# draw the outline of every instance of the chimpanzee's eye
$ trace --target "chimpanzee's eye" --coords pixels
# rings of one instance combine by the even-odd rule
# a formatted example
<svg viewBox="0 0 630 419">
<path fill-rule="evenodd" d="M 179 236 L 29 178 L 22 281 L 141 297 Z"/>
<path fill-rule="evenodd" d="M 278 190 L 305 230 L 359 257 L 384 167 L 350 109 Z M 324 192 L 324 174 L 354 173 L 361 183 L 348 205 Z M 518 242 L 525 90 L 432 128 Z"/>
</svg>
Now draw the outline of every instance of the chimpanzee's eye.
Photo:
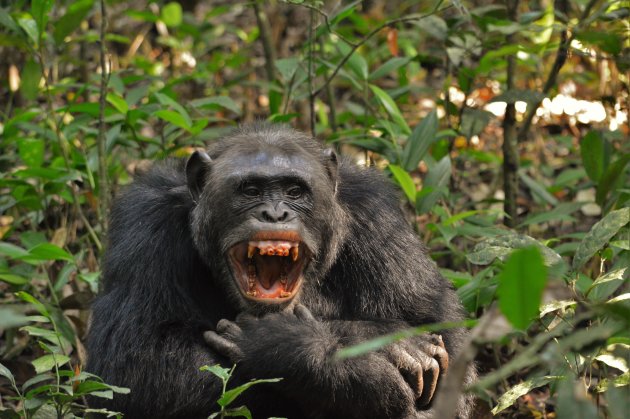
<svg viewBox="0 0 630 419">
<path fill-rule="evenodd" d="M 285 191 L 286 196 L 290 197 L 291 198 L 296 199 L 301 197 L 303 193 L 303 190 L 301 186 L 297 185 L 294 185 L 290 187 Z"/>
<path fill-rule="evenodd" d="M 259 188 L 254 185 L 250 184 L 246 184 L 242 186 L 241 190 L 244 196 L 253 198 L 256 197 L 260 196 L 260 192 Z"/>
</svg>

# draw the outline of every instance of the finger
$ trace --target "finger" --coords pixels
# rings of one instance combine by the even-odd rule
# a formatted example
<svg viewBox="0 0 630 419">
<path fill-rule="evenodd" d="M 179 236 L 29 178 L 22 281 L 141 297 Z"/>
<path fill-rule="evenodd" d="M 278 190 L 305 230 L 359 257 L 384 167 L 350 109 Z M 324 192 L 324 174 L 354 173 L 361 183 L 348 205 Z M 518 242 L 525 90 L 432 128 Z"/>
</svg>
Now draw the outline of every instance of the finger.
<svg viewBox="0 0 630 419">
<path fill-rule="evenodd" d="M 440 370 L 441 375 L 445 374 L 448 368 L 449 364 L 449 354 L 443 346 L 444 345 L 440 346 L 429 344 L 423 346 L 422 350 L 427 354 L 433 357 L 438 363 Z"/>
<path fill-rule="evenodd" d="M 422 362 L 424 369 L 423 376 L 424 386 L 422 394 L 418 400 L 417 404 L 420 406 L 424 406 L 428 405 L 431 401 L 435 392 L 437 386 L 438 380 L 440 373 L 440 368 L 438 362 L 434 359 L 424 355 L 426 358 L 426 360 Z"/>
<path fill-rule="evenodd" d="M 225 319 L 221 319 L 216 326 L 216 331 L 221 335 L 235 338 L 241 335 L 242 331 L 240 327 L 235 323 L 231 321 Z"/>
<path fill-rule="evenodd" d="M 301 304 L 297 304 L 294 309 L 294 313 L 298 319 L 306 321 L 315 321 L 315 317 L 312 314 L 308 308 Z"/>
<path fill-rule="evenodd" d="M 236 344 L 222 337 L 213 331 L 207 331 L 203 333 L 203 335 L 205 341 L 215 352 L 228 358 L 232 361 L 235 362 L 243 358 L 243 354 Z"/>
<path fill-rule="evenodd" d="M 424 386 L 424 379 L 422 365 L 412 356 L 398 345 L 394 345 L 387 351 L 391 362 L 395 365 L 413 392 L 415 399 L 418 399 L 422 394 Z"/>
</svg>

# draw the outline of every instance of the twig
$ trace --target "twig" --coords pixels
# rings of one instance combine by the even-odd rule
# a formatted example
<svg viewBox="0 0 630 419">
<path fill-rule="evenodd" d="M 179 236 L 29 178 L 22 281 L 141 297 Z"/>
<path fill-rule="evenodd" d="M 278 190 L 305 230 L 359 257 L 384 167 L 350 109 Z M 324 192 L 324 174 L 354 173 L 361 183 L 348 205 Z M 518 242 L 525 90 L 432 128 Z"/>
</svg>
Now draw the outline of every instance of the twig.
<svg viewBox="0 0 630 419">
<path fill-rule="evenodd" d="M 316 91 L 312 93 L 312 96 L 317 97 L 336 76 L 341 69 L 350 58 L 355 51 L 383 29 L 387 27 L 391 27 L 397 24 L 406 22 L 417 21 L 442 12 L 449 9 L 454 6 L 451 5 L 438 9 L 444 0 L 440 0 L 431 12 L 420 16 L 411 16 L 394 19 L 386 22 L 377 27 L 370 32 L 356 44 L 353 44 L 351 49 L 342 59 L 325 81 L 323 85 L 319 87 Z"/>
<path fill-rule="evenodd" d="M 313 71 L 314 49 L 313 47 L 314 39 L 314 12 L 311 8 L 310 14 L 309 25 L 309 40 L 308 63 L 308 71 L 309 99 L 310 127 L 311 135 L 315 137 L 315 129 L 316 125 L 315 116 L 315 98 L 317 94 L 313 92 L 313 80 L 314 76 Z"/>
<path fill-rule="evenodd" d="M 554 63 L 545 83 L 542 90 L 543 97 L 547 95 L 551 89 L 556 83 L 558 74 L 565 63 L 567 58 L 571 43 L 575 37 L 574 32 L 569 36 L 568 32 L 566 29 L 561 32 L 561 41 L 557 51 Z M 530 128 L 537 110 L 542 102 L 542 98 L 528 106 L 528 110 L 517 136 L 519 142 L 526 140 Z M 583 11 L 578 21 L 581 22 L 585 21 L 598 0 L 590 0 Z"/>
<path fill-rule="evenodd" d="M 507 103 L 503 124 L 503 159 L 504 201 L 504 211 L 506 215 L 504 218 L 504 224 L 509 227 L 515 227 L 517 224 L 517 214 L 518 172 L 519 163 L 515 103 Z M 514 87 L 514 82 L 516 66 L 516 57 L 512 54 L 507 57 L 507 71 L 506 90 L 512 90 Z M 507 0 L 507 13 L 509 21 L 516 22 L 517 18 L 519 0 Z M 515 35 L 511 34 L 506 37 L 507 44 L 513 44 Z"/>
<path fill-rule="evenodd" d="M 97 141 L 99 184 L 99 218 L 103 233 L 107 230 L 107 213 L 109 206 L 109 187 L 107 165 L 105 123 L 104 113 L 106 104 L 106 99 L 107 87 L 109 82 L 110 74 L 105 61 L 106 57 L 105 35 L 107 22 L 105 0 L 100 0 L 101 12 L 100 35 L 100 59 L 101 75 L 100 86 L 99 109 L 99 129 Z"/>
<path fill-rule="evenodd" d="M 265 59 L 265 66 L 267 74 L 267 78 L 269 82 L 273 82 L 275 79 L 275 72 L 274 68 L 275 62 L 275 53 L 271 36 L 271 31 L 269 23 L 265 13 L 261 10 L 259 2 L 258 0 L 253 2 L 253 7 L 260 32 L 260 37 L 262 42 Z"/>
</svg>

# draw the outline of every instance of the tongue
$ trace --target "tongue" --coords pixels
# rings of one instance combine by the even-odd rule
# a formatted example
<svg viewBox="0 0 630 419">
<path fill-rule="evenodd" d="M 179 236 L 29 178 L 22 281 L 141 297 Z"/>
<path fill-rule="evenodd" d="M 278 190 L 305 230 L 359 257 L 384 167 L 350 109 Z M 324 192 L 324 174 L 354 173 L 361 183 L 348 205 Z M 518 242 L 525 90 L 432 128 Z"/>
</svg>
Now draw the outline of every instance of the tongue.
<svg viewBox="0 0 630 419">
<path fill-rule="evenodd" d="M 263 287 L 268 290 L 272 287 L 277 280 L 279 280 L 282 274 L 283 258 L 277 257 L 268 257 L 256 256 L 256 262 L 257 274 L 258 280 Z"/>
</svg>

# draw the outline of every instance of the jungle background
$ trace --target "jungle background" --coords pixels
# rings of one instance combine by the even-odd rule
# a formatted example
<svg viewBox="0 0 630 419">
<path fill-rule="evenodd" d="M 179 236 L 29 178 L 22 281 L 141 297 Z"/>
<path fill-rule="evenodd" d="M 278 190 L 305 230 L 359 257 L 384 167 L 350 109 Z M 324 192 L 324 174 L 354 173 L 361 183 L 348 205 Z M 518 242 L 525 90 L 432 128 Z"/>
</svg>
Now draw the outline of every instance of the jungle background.
<svg viewBox="0 0 630 419">
<path fill-rule="evenodd" d="M 0 417 L 75 417 L 88 413 L 85 396 L 108 397 L 123 391 L 81 370 L 87 356 L 82 343 L 89 320 L 89 304 L 99 289 L 99 263 L 106 246 L 108 208 L 114 195 L 150 162 L 171 156 L 184 157 L 242 123 L 262 118 L 303 129 L 363 164 L 379 167 L 401 188 L 401 206 L 443 272 L 456 288 L 470 318 L 471 337 L 463 354 L 453 364 L 438 401 L 443 419 L 460 391 L 473 391 L 479 399 L 475 417 L 626 418 L 630 407 L 630 291 L 628 284 L 630 253 L 630 150 L 628 112 L 630 101 L 630 4 L 626 1 L 581 0 L 429 1 L 394 0 L 334 1 L 247 1 L 0 0 Z M 473 359 L 478 363 L 479 381 L 464 389 L 457 377 Z M 344 354 L 353 357 L 402 336 L 386 336 Z M 238 401 L 221 399 L 216 410 L 224 417 Z"/>
</svg>

